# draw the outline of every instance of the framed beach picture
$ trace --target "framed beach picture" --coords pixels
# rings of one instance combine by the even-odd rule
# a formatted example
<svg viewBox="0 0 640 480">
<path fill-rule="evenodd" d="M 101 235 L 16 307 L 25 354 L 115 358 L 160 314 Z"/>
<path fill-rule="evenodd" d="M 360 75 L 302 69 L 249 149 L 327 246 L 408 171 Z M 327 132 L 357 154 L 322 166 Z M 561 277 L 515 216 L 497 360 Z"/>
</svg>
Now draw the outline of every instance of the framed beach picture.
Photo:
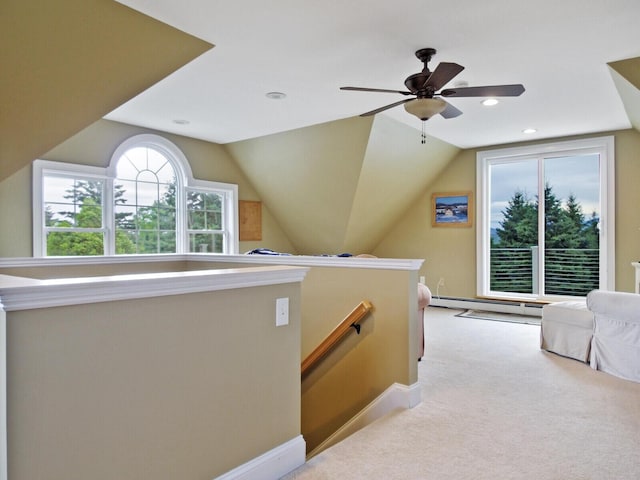
<svg viewBox="0 0 640 480">
<path fill-rule="evenodd" d="M 432 226 L 437 227 L 470 227 L 472 223 L 473 204 L 472 191 L 459 192 L 432 193 Z"/>
</svg>

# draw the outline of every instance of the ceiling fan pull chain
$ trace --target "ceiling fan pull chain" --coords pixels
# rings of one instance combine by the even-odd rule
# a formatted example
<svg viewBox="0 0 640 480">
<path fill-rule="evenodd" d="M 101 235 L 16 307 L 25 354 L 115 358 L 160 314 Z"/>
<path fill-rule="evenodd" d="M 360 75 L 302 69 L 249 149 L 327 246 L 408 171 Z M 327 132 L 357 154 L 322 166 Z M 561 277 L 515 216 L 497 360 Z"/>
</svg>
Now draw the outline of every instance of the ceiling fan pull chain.
<svg viewBox="0 0 640 480">
<path fill-rule="evenodd" d="M 421 144 L 425 144 L 426 142 L 426 132 L 425 121 L 422 121 L 422 127 L 421 140 Z"/>
</svg>

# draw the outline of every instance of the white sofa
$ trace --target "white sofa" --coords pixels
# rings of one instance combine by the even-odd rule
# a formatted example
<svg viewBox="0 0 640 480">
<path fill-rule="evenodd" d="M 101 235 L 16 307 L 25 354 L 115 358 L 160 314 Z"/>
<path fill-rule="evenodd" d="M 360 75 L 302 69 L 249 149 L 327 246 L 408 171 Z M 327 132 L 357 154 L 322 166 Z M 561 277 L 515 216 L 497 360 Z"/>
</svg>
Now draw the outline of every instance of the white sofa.
<svg viewBox="0 0 640 480">
<path fill-rule="evenodd" d="M 589 293 L 586 300 L 588 309 L 594 314 L 594 323 L 593 334 L 591 342 L 590 361 L 592 368 L 629 380 L 640 382 L 640 295 L 632 293 L 595 290 Z"/>
<path fill-rule="evenodd" d="M 540 336 L 540 348 L 570 358 L 576 359 L 585 363 L 589 363 L 590 352 L 593 333 L 593 313 L 589 311 L 585 300 L 576 300 L 551 303 L 543 306 Z"/>
</svg>

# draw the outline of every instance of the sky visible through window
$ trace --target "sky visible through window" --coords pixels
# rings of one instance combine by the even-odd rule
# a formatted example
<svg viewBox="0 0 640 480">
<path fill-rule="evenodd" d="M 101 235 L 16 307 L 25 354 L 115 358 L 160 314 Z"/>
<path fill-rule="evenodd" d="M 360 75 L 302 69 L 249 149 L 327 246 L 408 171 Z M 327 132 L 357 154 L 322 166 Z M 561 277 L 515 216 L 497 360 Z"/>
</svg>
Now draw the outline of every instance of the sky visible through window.
<svg viewBox="0 0 640 480">
<path fill-rule="evenodd" d="M 555 196 L 565 206 L 568 196 L 573 194 L 582 208 L 582 212 L 587 220 L 595 212 L 600 217 L 599 194 L 599 154 L 561 157 L 545 159 L 545 177 Z M 516 191 L 522 192 L 531 201 L 536 201 L 538 186 L 538 166 L 537 159 L 531 159 L 504 163 L 497 163 L 491 166 L 491 230 L 499 228 L 504 218 L 503 212 Z"/>
</svg>

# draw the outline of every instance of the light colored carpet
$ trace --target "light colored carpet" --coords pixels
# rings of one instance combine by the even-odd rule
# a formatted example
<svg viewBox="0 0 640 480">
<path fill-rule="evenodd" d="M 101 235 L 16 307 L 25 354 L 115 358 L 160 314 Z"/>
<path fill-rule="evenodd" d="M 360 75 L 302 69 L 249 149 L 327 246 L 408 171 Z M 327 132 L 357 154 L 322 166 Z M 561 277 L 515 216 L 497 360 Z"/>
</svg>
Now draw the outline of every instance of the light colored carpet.
<svg viewBox="0 0 640 480">
<path fill-rule="evenodd" d="M 391 413 L 313 458 L 302 467 L 286 476 L 286 480 L 385 479 L 484 480 L 526 479 L 547 480 L 636 480 L 640 478 L 640 384 L 623 380 L 591 369 L 588 365 L 539 350 L 539 327 L 525 324 L 485 321 L 454 316 L 458 311 L 430 306 L 425 317 L 426 355 L 418 366 L 423 402 L 415 408 Z"/>
</svg>

